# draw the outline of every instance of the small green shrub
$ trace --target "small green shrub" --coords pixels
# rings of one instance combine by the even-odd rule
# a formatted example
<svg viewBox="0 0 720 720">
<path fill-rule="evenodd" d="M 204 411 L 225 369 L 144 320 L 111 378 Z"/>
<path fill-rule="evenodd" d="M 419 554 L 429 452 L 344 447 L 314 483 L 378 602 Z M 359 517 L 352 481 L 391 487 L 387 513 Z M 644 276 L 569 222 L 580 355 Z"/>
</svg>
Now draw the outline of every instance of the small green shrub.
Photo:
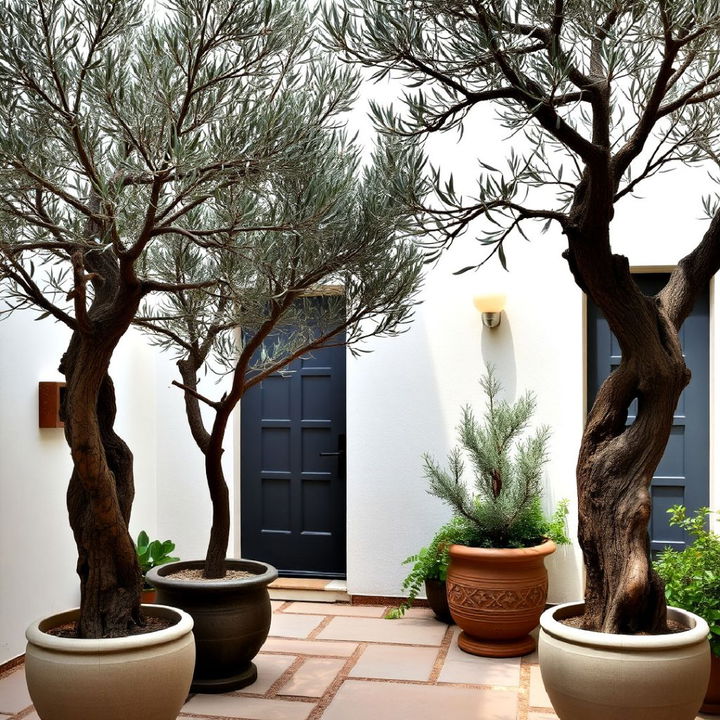
<svg viewBox="0 0 720 720">
<path fill-rule="evenodd" d="M 429 492 L 449 504 L 455 515 L 466 520 L 472 530 L 470 546 L 493 548 L 529 547 L 540 543 L 547 536 L 560 543 L 570 542 L 564 530 L 568 502 L 561 503 L 551 520 L 546 519 L 541 506 L 541 488 L 542 468 L 547 461 L 547 444 L 550 432 L 548 426 L 540 426 L 532 436 L 523 438 L 535 408 L 535 398 L 529 391 L 513 404 L 497 399 L 502 389 L 491 365 L 486 365 L 486 374 L 480 382 L 487 398 L 484 422 L 479 422 L 470 406 L 463 407 L 458 431 L 460 446 L 453 449 L 448 456 L 448 469 L 443 468 L 428 454 L 423 456 L 426 477 L 429 483 Z M 464 455 L 469 458 L 475 480 L 473 493 L 462 480 L 465 470 Z"/>
<path fill-rule="evenodd" d="M 178 561 L 179 557 L 175 557 L 168 555 L 175 549 L 175 545 L 172 541 L 168 540 L 162 542 L 157 540 L 150 541 L 149 537 L 145 531 L 141 531 L 138 536 L 136 544 L 136 551 L 140 568 L 144 579 L 148 571 L 154 567 Z M 145 589 L 150 589 L 151 587 L 145 580 L 144 585 Z"/>
<path fill-rule="evenodd" d="M 710 627 L 710 644 L 713 654 L 720 657 L 720 536 L 708 529 L 708 517 L 711 513 L 710 508 L 699 508 L 693 517 L 688 517 L 685 506 L 677 505 L 667 510 L 670 514 L 670 525 L 680 527 L 693 538 L 692 544 L 680 551 L 669 548 L 665 549 L 654 563 L 654 567 L 665 583 L 665 593 L 668 604 L 690 611 L 703 618 Z"/>
</svg>

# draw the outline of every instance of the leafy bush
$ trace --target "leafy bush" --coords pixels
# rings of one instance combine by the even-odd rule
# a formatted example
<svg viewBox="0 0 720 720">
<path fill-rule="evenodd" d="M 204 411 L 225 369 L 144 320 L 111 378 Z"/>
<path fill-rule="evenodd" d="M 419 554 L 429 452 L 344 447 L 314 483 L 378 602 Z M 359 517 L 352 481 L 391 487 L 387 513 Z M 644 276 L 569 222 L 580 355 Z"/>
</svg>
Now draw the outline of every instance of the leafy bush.
<svg viewBox="0 0 720 720">
<path fill-rule="evenodd" d="M 567 513 L 567 502 L 561 503 L 551 521 L 545 517 L 541 505 L 541 486 L 542 468 L 547 460 L 546 448 L 550 432 L 548 426 L 540 426 L 533 436 L 521 439 L 535 410 L 535 399 L 531 392 L 525 393 L 514 405 L 497 399 L 502 389 L 491 365 L 486 365 L 486 374 L 479 382 L 488 398 L 483 424 L 479 423 L 469 405 L 464 407 L 458 430 L 460 446 L 453 449 L 448 456 L 449 469 L 444 469 L 428 454 L 424 454 L 425 475 L 429 482 L 429 492 L 446 502 L 457 516 L 467 521 L 471 530 L 470 546 L 496 548 L 529 547 L 540 543 L 547 536 L 560 543 L 570 542 L 565 533 L 565 517 Z M 463 480 L 464 469 L 463 452 L 469 456 L 475 479 L 475 493 L 470 491 Z"/>
<path fill-rule="evenodd" d="M 138 558 L 138 562 L 144 579 L 148 571 L 154 567 L 178 561 L 179 557 L 175 557 L 168 555 L 175 549 L 175 545 L 172 541 L 168 540 L 162 542 L 157 540 L 150 541 L 149 537 L 145 531 L 141 531 L 138 536 L 136 544 L 136 551 Z M 145 580 L 144 585 L 145 589 L 152 588 Z"/>
<path fill-rule="evenodd" d="M 680 551 L 666 548 L 655 562 L 653 566 L 665 583 L 665 593 L 668 604 L 690 611 L 706 620 L 710 628 L 710 644 L 713 654 L 720 657 L 720 536 L 708 529 L 708 517 L 711 512 L 709 508 L 699 508 L 693 517 L 688 517 L 685 506 L 677 505 L 669 509 L 671 525 L 680 527 L 693 538 L 692 544 Z"/>
</svg>

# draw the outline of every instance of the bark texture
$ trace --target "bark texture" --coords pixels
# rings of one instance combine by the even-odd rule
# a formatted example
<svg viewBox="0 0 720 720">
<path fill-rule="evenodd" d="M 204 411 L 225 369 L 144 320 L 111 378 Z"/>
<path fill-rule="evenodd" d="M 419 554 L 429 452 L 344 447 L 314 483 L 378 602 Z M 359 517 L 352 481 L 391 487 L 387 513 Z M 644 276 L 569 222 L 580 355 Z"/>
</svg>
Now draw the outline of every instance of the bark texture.
<svg viewBox="0 0 720 720">
<path fill-rule="evenodd" d="M 667 632 L 666 611 L 663 584 L 651 568 L 648 531 L 651 508 L 650 483 L 667 444 L 678 399 L 690 379 L 678 337 L 680 327 L 691 310 L 699 291 L 704 288 L 720 265 L 720 222 L 716 217 L 699 246 L 678 264 L 664 289 L 654 297 L 645 297 L 633 280 L 627 259 L 610 251 L 609 224 L 612 218 L 611 183 L 602 183 L 603 176 L 611 182 L 612 173 L 595 171 L 601 182 L 587 182 L 578 189 L 571 222 L 566 229 L 569 247 L 565 255 L 578 285 L 591 296 L 605 316 L 622 349 L 622 363 L 604 382 L 588 415 L 577 464 L 577 480 L 579 511 L 579 538 L 587 570 L 584 628 L 612 633 Z M 626 426 L 629 405 L 637 399 L 637 416 L 632 426 Z"/>
<path fill-rule="evenodd" d="M 132 624 L 143 624 L 140 612 L 140 594 L 142 579 L 128 525 L 134 493 L 132 452 L 114 430 L 116 408 L 114 387 L 108 372 L 111 358 L 117 343 L 130 325 L 142 296 L 141 286 L 122 276 L 120 264 L 110 254 L 89 251 L 76 263 L 76 309 L 78 323 L 59 368 L 67 380 L 62 410 L 66 436 L 74 466 L 67 493 L 68 513 L 78 552 L 77 570 L 81 584 L 81 604 L 79 636 L 85 638 L 116 637 L 125 635 Z M 84 286 L 88 278 L 94 288 L 93 299 L 86 312 L 84 305 Z M 82 277 L 86 269 L 91 273 Z"/>
</svg>

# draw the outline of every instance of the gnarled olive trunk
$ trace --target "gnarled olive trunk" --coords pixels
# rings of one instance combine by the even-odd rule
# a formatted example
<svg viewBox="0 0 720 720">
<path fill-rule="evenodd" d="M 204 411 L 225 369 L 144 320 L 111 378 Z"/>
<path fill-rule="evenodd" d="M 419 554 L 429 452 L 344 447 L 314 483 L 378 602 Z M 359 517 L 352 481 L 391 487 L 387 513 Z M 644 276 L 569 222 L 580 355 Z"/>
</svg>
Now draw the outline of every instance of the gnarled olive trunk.
<svg viewBox="0 0 720 720">
<path fill-rule="evenodd" d="M 621 364 L 602 385 L 589 415 L 580 451 L 577 472 L 579 512 L 579 540 L 584 553 L 587 573 L 586 604 L 583 622 L 585 628 L 614 633 L 662 632 L 667 629 L 663 586 L 650 564 L 648 527 L 651 510 L 650 483 L 663 454 L 669 436 L 678 399 L 689 378 L 677 337 L 677 331 L 658 315 L 657 334 L 656 342 L 648 342 L 640 357 L 630 352 L 623 356 Z M 637 398 L 637 415 L 634 423 L 626 428 L 628 405 Z"/>
<path fill-rule="evenodd" d="M 66 387 L 63 410 L 66 437 L 71 450 L 74 467 L 67 493 L 69 517 L 78 551 L 77 571 L 81 582 L 81 604 L 79 636 L 85 638 L 114 637 L 126 635 L 129 627 L 135 623 L 140 624 L 140 593 L 142 582 L 133 543 L 127 530 L 134 493 L 132 462 L 132 453 L 113 428 L 116 411 L 114 388 L 107 371 L 114 343 L 105 346 L 95 337 L 86 337 L 76 332 L 62 361 L 61 370 L 66 375 Z"/>
</svg>

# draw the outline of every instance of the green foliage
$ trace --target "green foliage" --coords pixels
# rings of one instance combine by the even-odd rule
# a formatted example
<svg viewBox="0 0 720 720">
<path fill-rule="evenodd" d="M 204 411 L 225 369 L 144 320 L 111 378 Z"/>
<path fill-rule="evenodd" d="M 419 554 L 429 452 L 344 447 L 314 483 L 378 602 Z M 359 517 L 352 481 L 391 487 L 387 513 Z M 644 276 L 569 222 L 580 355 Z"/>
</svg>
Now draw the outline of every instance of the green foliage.
<svg viewBox="0 0 720 720">
<path fill-rule="evenodd" d="M 390 619 L 400 618 L 413 604 L 424 584 L 425 580 L 446 580 L 449 561 L 449 547 L 453 544 L 468 544 L 472 534 L 471 529 L 466 521 L 461 518 L 453 518 L 450 522 L 442 526 L 435 535 L 427 547 L 422 547 L 417 554 L 410 556 L 404 560 L 403 564 L 413 564 L 411 571 L 404 580 L 402 586 L 403 590 L 408 591 L 408 596 L 398 607 L 390 610 L 386 616 Z"/>
<path fill-rule="evenodd" d="M 679 551 L 667 547 L 654 563 L 654 567 L 665 583 L 665 593 L 668 603 L 694 613 L 705 619 L 710 628 L 710 643 L 712 652 L 720 658 L 720 536 L 708 529 L 708 517 L 711 513 L 710 508 L 699 508 L 693 517 L 687 517 L 685 506 L 677 505 L 669 509 L 671 525 L 682 528 L 694 541 L 683 550 Z"/>
<path fill-rule="evenodd" d="M 177 561 L 181 558 L 170 556 L 170 554 L 175 548 L 175 544 L 169 540 L 162 541 L 155 540 L 151 542 L 148 535 L 144 530 L 139 533 L 136 544 L 136 551 L 141 572 L 144 579 L 147 572 L 154 567 Z M 144 584 L 145 589 L 151 587 L 146 583 Z"/>
<path fill-rule="evenodd" d="M 567 514 L 567 502 L 561 504 L 550 522 L 544 516 L 541 505 L 541 486 L 542 468 L 548 459 L 546 450 L 550 429 L 543 425 L 531 436 L 522 438 L 535 409 L 535 398 L 529 391 L 513 404 L 497 399 L 502 388 L 491 365 L 486 365 L 486 374 L 480 382 L 487 398 L 487 406 L 483 424 L 479 423 L 469 405 L 464 407 L 458 430 L 460 447 L 455 447 L 448 456 L 449 469 L 442 468 L 429 454 L 424 455 L 425 475 L 429 483 L 429 492 L 447 503 L 456 515 L 466 520 L 472 529 L 471 545 L 481 547 L 525 547 L 537 544 L 550 535 L 559 542 L 567 542 L 564 519 Z M 470 491 L 463 479 L 465 467 L 462 454 L 468 455 L 474 476 L 474 492 Z"/>
</svg>

